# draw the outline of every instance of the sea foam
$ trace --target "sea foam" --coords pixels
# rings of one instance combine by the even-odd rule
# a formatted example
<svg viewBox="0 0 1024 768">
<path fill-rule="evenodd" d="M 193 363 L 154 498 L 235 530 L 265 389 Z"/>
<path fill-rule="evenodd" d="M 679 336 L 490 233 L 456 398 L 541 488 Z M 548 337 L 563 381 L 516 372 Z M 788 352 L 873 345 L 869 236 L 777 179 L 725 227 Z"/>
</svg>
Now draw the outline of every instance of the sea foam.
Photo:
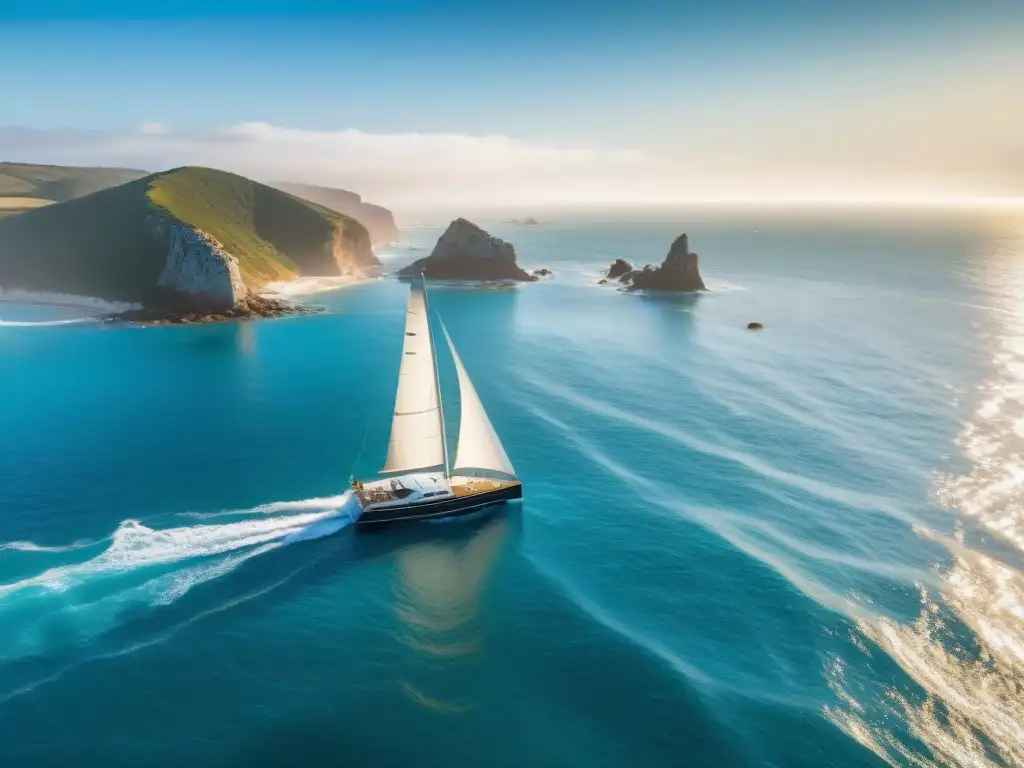
<svg viewBox="0 0 1024 768">
<path fill-rule="evenodd" d="M 7 301 L 31 304 L 39 304 L 74 307 L 93 310 L 99 314 L 124 312 L 133 309 L 142 309 L 142 304 L 128 302 L 108 301 L 100 298 L 70 294 L 49 292 L 34 292 L 13 288 L 5 288 L 0 285 L 0 301 Z M 69 321 L 55 321 L 55 323 L 63 323 Z"/>
<path fill-rule="evenodd" d="M 0 558 L 4 550 L 21 552 L 21 557 L 40 555 L 39 565 L 47 569 L 14 582 L 0 585 L 0 658 L 17 658 L 51 644 L 55 625 L 78 641 L 96 636 L 122 622 L 126 606 L 156 607 L 170 604 L 198 585 L 227 574 L 246 561 L 274 549 L 335 534 L 353 522 L 356 504 L 352 491 L 336 496 L 268 504 L 228 513 L 248 516 L 237 521 L 166 528 L 151 527 L 138 520 L 124 520 L 107 539 L 56 546 L 44 546 L 25 541 L 0 542 Z M 108 546 L 90 559 L 53 566 L 53 553 L 71 552 L 91 546 L 102 546 L 106 541 Z"/>
</svg>

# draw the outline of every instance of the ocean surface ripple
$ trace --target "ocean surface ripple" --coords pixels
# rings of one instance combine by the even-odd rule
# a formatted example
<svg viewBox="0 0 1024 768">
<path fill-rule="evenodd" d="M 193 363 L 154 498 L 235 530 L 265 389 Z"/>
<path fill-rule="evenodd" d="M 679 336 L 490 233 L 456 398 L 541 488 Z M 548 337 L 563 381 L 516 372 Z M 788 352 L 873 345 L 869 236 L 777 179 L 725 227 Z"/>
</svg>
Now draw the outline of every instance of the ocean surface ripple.
<svg viewBox="0 0 1024 768">
<path fill-rule="evenodd" d="M 5 765 L 138 764 L 384 765 L 789 766 L 1024 766 L 1024 219 L 1005 214 L 740 216 L 704 212 L 687 216 L 558 221 L 531 228 L 487 223 L 515 242 L 523 265 L 553 268 L 555 278 L 504 292 L 435 287 L 431 295 L 526 486 L 524 502 L 465 521 L 361 535 L 350 524 L 349 478 L 375 474 L 384 458 L 406 287 L 388 279 L 335 289 L 318 283 L 306 300 L 327 311 L 293 320 L 186 328 L 111 329 L 61 309 L 0 304 L 0 709 L 0 763 Z M 653 263 L 685 228 L 713 291 L 702 296 L 628 296 L 596 281 L 613 257 Z M 390 269 L 423 254 L 439 230 L 425 227 L 404 230 L 404 244 L 383 260 Z M 459 425 L 454 370 L 440 361 L 452 441 Z"/>
</svg>

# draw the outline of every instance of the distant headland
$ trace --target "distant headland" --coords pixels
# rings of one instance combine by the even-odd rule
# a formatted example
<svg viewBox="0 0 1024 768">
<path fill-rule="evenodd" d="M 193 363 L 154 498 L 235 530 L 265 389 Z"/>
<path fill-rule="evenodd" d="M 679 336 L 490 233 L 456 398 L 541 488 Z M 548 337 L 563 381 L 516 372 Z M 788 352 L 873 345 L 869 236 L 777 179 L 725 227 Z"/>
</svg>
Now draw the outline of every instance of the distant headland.
<svg viewBox="0 0 1024 768">
<path fill-rule="evenodd" d="M 359 194 L 346 190 L 315 185 L 274 181 L 269 185 L 294 195 L 355 219 L 367 229 L 373 246 L 386 245 L 397 241 L 401 238 L 392 212 L 384 207 L 365 202 Z"/>
<path fill-rule="evenodd" d="M 228 172 L 206 168 L 184 167 L 119 183 L 128 170 L 110 174 L 111 169 L 80 169 L 87 184 L 111 183 L 104 188 L 0 219 L 0 287 L 30 292 L 59 293 L 133 304 L 143 308 L 124 315 L 125 320 L 152 322 L 165 318 L 173 322 L 203 322 L 249 316 L 263 317 L 307 311 L 276 300 L 256 296 L 267 283 L 311 275 L 359 277 L 378 273 L 380 265 L 373 253 L 368 230 L 355 219 L 283 191 Z M 25 175 L 30 166 L 0 166 L 0 184 Z M 37 176 L 63 175 L 63 185 L 76 175 L 61 167 L 37 166 Z M 39 194 L 51 192 L 41 183 Z"/>
</svg>

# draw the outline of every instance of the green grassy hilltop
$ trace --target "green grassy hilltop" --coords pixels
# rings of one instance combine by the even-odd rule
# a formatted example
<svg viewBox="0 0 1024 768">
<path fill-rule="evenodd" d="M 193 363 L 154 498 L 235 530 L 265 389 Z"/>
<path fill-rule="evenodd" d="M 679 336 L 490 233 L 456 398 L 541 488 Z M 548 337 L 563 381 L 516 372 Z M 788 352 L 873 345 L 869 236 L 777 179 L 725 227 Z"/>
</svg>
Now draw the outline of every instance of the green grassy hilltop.
<svg viewBox="0 0 1024 768">
<path fill-rule="evenodd" d="M 238 175 L 212 169 L 187 167 L 150 175 L 70 200 L 29 210 L 0 220 L 0 286 L 36 291 L 59 292 L 146 303 L 156 295 L 156 282 L 166 262 L 166 244 L 153 235 L 153 215 L 170 217 L 213 238 L 238 260 L 240 271 L 248 289 L 257 289 L 270 281 L 305 275 L 331 275 L 346 271 L 357 272 L 377 267 L 365 228 L 353 219 Z"/>
<path fill-rule="evenodd" d="M 99 167 L 79 167 L 0 162 L 0 202 L 5 198 L 32 198 L 49 201 L 62 202 L 142 178 L 148 174 L 144 171 L 130 169 Z"/>
</svg>

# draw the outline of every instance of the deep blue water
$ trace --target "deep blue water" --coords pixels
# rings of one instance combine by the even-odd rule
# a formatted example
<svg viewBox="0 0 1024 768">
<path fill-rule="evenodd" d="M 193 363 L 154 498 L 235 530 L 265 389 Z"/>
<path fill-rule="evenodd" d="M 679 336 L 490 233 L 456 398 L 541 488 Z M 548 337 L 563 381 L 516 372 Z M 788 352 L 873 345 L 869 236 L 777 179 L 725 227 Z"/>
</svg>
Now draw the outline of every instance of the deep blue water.
<svg viewBox="0 0 1024 768">
<path fill-rule="evenodd" d="M 555 221 L 536 228 L 484 223 L 516 244 L 523 265 L 552 267 L 556 278 L 504 292 L 436 287 L 431 294 L 525 485 L 525 501 L 480 519 L 357 535 L 334 515 L 351 476 L 372 474 L 384 459 L 407 287 L 389 279 L 305 297 L 328 310 L 317 316 L 189 328 L 123 328 L 73 321 L 82 311 L 0 304 L 0 765 L 841 766 L 1024 765 L 1024 218 L 975 215 L 809 217 L 704 214 L 667 218 Z M 712 293 L 682 297 L 628 295 L 594 283 L 613 257 L 656 262 L 685 228 Z M 425 254 L 441 229 L 419 226 L 385 260 L 392 266 Z M 455 371 L 441 359 L 442 387 L 453 393 Z M 449 406 L 449 433 L 456 433 L 458 409 Z"/>
</svg>

